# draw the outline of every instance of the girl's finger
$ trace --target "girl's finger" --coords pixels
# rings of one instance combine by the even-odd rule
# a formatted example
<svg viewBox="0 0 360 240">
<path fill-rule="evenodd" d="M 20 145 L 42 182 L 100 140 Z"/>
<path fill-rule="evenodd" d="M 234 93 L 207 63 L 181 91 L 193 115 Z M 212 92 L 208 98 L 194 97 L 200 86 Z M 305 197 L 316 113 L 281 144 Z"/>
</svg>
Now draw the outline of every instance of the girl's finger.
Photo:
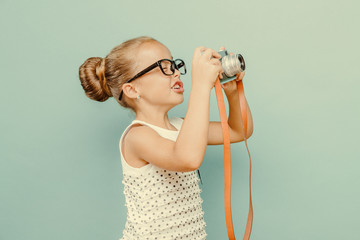
<svg viewBox="0 0 360 240">
<path fill-rule="evenodd" d="M 197 47 L 194 51 L 193 58 L 197 58 L 201 56 L 202 52 L 206 50 L 206 47 L 204 46 L 201 46 Z"/>
<path fill-rule="evenodd" d="M 220 60 L 216 58 L 212 58 L 211 60 L 210 58 L 210 62 L 215 65 L 221 65 L 221 64 Z"/>
<path fill-rule="evenodd" d="M 222 79 L 223 79 L 223 77 L 222 73 L 219 73 L 219 78 Z"/>
<path fill-rule="evenodd" d="M 208 59 L 215 58 L 219 58 L 217 59 L 221 58 L 221 55 L 219 53 L 212 49 L 209 48 L 205 50 L 205 51 L 202 55 L 204 58 Z"/>
<path fill-rule="evenodd" d="M 244 77 L 245 73 L 245 71 L 241 72 L 240 75 L 241 79 Z"/>
</svg>

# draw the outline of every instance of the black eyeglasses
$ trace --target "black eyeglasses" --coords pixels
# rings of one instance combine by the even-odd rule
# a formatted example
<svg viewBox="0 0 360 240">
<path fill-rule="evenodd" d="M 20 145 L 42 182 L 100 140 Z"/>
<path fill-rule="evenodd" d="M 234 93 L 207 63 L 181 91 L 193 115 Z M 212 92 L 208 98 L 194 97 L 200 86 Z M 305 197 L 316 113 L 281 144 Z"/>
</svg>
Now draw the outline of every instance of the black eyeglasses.
<svg viewBox="0 0 360 240">
<path fill-rule="evenodd" d="M 136 79 L 155 68 L 159 66 L 161 70 L 165 75 L 169 76 L 174 74 L 175 73 L 175 69 L 179 70 L 180 74 L 183 75 L 187 72 L 185 63 L 183 60 L 179 59 L 174 60 L 166 59 L 161 59 L 143 70 L 137 74 L 132 78 L 126 82 L 124 83 L 128 83 Z M 123 94 L 122 90 L 119 97 L 119 102 L 121 99 Z"/>
</svg>

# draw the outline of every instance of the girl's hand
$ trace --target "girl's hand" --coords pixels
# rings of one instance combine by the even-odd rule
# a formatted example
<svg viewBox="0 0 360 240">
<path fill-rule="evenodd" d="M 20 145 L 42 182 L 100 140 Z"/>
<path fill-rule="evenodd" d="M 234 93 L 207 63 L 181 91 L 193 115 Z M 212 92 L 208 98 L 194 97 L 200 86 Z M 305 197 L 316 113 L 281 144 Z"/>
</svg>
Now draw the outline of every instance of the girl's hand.
<svg viewBox="0 0 360 240">
<path fill-rule="evenodd" d="M 219 75 L 223 71 L 220 60 L 221 56 L 219 53 L 212 49 L 201 46 L 195 49 L 193 57 L 191 74 L 192 78 L 193 85 L 199 85 L 202 87 L 207 87 L 211 90 L 214 85 L 216 80 Z"/>
<path fill-rule="evenodd" d="M 224 90 L 225 94 L 228 96 L 228 95 L 237 94 L 237 81 L 239 81 L 243 80 L 244 74 L 245 76 L 245 71 L 242 72 L 237 74 L 236 75 L 236 79 L 232 81 L 222 84 L 221 85 Z M 225 48 L 223 45 L 220 49 L 220 50 L 224 50 Z M 233 53 L 229 53 L 229 55 L 233 55 Z"/>
</svg>

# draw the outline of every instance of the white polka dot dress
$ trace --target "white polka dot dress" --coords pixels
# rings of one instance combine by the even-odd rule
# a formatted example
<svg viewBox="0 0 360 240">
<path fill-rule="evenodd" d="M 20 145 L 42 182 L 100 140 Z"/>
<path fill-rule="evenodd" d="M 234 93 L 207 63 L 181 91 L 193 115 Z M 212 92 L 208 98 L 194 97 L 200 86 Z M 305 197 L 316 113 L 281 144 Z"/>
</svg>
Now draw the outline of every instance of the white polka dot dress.
<svg viewBox="0 0 360 240">
<path fill-rule="evenodd" d="M 124 131 L 120 139 L 119 146 L 123 172 L 123 180 L 125 197 L 127 210 L 127 220 L 123 232 L 123 236 L 118 240 L 166 240 L 182 239 L 201 240 L 206 239 L 207 234 L 205 229 L 204 212 L 202 208 L 202 199 L 200 195 L 202 191 L 199 187 L 199 179 L 195 171 L 187 172 L 180 172 L 172 171 L 160 168 L 150 163 L 139 168 L 131 167 L 125 160 L 122 153 L 121 143 L 123 138 L 133 124 L 138 123 L 149 126 L 165 138 L 176 141 L 183 119 L 176 117 L 171 117 L 169 122 L 176 127 L 177 131 L 165 129 L 139 120 L 134 120 Z"/>
</svg>

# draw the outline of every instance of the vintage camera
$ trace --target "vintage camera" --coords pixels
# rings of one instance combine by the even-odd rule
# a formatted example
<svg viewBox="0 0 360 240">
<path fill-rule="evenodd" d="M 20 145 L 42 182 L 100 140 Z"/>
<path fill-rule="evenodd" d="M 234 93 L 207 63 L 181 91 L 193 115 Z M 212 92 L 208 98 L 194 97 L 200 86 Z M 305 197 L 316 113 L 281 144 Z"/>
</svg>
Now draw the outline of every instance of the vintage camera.
<svg viewBox="0 0 360 240">
<path fill-rule="evenodd" d="M 245 71 L 245 63 L 244 59 L 241 54 L 237 54 L 229 55 L 227 51 L 228 50 L 222 50 L 218 52 L 221 56 L 220 61 L 222 65 L 224 72 L 222 75 L 224 79 L 220 79 L 220 83 L 223 84 L 225 83 L 236 79 L 236 74 Z"/>
</svg>

